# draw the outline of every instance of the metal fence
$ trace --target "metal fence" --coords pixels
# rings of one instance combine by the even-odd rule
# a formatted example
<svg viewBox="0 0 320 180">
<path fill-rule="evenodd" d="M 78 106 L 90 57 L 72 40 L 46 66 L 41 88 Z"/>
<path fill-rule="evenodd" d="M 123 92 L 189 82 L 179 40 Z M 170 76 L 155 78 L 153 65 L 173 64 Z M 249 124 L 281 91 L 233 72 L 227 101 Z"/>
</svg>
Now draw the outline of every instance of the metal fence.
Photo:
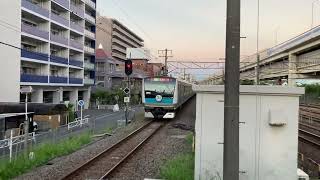
<svg viewBox="0 0 320 180">
<path fill-rule="evenodd" d="M 98 116 L 91 118 L 85 115 L 83 119 L 78 118 L 74 121 L 66 125 L 61 126 L 55 129 L 44 132 L 30 133 L 29 136 L 27 146 L 28 144 L 28 151 L 32 152 L 34 148 L 46 143 L 55 144 L 63 141 L 69 138 L 78 136 L 82 134 L 90 132 L 95 134 L 104 133 L 108 129 L 116 129 L 124 126 L 123 121 L 124 123 L 124 113 L 122 109 L 120 112 L 111 113 Z M 24 153 L 24 135 L 20 136 L 12 137 L 0 141 L 0 161 L 11 159 L 16 159 L 20 154 Z M 129 117 L 130 121 L 131 120 L 135 119 L 135 113 L 142 110 L 134 108 L 130 110 Z M 110 120 L 111 116 L 114 120 Z"/>
</svg>

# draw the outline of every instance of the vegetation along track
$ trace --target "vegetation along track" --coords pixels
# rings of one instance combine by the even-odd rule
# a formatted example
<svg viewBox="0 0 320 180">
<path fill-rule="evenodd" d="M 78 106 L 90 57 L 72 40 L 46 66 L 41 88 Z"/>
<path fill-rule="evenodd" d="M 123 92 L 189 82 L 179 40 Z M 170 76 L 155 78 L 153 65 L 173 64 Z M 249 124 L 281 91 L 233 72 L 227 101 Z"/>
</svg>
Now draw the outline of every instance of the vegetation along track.
<svg viewBox="0 0 320 180">
<path fill-rule="evenodd" d="M 149 139 L 162 127 L 163 127 L 164 123 L 160 122 L 155 122 L 151 121 L 129 135 L 112 146 L 88 161 L 84 164 L 80 166 L 62 178 L 63 179 L 105 179 L 120 165 L 125 162 L 127 158 L 137 150 Z"/>
</svg>

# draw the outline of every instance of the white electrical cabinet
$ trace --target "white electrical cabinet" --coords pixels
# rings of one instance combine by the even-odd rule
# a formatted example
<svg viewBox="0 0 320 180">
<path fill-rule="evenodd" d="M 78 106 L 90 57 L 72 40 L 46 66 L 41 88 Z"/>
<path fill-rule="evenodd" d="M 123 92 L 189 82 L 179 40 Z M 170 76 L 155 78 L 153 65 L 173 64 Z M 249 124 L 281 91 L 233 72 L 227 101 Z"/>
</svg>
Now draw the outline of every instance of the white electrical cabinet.
<svg viewBox="0 0 320 180">
<path fill-rule="evenodd" d="M 240 86 L 240 122 L 239 127 L 240 135 L 240 167 L 239 174 L 240 180 L 297 180 L 298 128 L 299 96 L 304 94 L 304 88 L 296 88 L 272 86 Z M 195 180 L 205 180 L 210 179 L 219 180 L 223 179 L 223 164 L 224 120 L 224 86 L 194 86 L 193 88 L 197 95 L 196 117 L 195 176 Z"/>
</svg>

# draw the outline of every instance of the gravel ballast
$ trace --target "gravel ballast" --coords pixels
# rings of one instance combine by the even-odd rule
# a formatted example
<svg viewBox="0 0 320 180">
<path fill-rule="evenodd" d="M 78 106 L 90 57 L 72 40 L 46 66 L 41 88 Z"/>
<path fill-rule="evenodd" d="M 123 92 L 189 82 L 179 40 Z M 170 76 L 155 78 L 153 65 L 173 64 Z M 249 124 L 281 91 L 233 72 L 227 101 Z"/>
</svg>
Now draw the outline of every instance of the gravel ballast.
<svg viewBox="0 0 320 180">
<path fill-rule="evenodd" d="M 133 180 L 137 180 L 146 178 L 155 179 L 160 179 L 160 168 L 167 160 L 171 159 L 180 154 L 183 154 L 192 151 L 192 147 L 187 142 L 186 137 L 194 130 L 195 124 L 195 98 L 192 98 L 186 105 L 178 114 L 178 115 L 174 120 L 170 121 L 151 139 L 136 153 L 124 164 L 116 171 L 112 175 L 110 179 Z M 185 130 L 176 127 L 180 127 L 182 125 L 182 127 L 189 127 Z M 180 126 L 176 126 L 178 123 Z"/>
<path fill-rule="evenodd" d="M 117 130 L 112 136 L 103 138 L 102 139 L 98 139 L 94 142 L 75 152 L 69 155 L 56 158 L 47 163 L 48 165 L 41 166 L 34 169 L 28 173 L 19 176 L 14 179 L 33 180 L 40 180 L 59 179 L 65 175 L 66 173 L 71 171 L 82 164 L 109 147 L 110 147 L 121 139 L 140 127 L 147 122 L 141 119 L 133 122 L 126 127 Z"/>
</svg>

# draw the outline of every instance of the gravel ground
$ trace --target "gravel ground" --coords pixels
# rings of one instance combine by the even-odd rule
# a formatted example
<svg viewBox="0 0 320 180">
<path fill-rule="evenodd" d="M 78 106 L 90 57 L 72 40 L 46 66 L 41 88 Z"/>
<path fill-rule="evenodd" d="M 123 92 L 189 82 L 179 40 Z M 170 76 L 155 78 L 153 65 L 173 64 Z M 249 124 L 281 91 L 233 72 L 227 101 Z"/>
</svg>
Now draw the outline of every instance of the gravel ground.
<svg viewBox="0 0 320 180">
<path fill-rule="evenodd" d="M 132 156 L 129 161 L 122 165 L 120 169 L 113 173 L 110 179 L 133 180 L 137 180 L 147 178 L 160 178 L 160 168 L 163 163 L 168 160 L 179 154 L 191 151 L 191 147 L 187 143 L 185 138 L 190 132 L 190 130 L 184 130 L 179 128 L 175 128 L 177 124 L 181 126 L 177 127 L 188 127 L 188 129 L 194 130 L 195 122 L 195 98 L 192 98 L 187 104 L 178 114 L 174 120 L 170 122 L 163 128 L 151 139 L 145 144 L 141 150 Z"/>
<path fill-rule="evenodd" d="M 94 142 L 84 147 L 84 148 L 69 155 L 61 157 L 54 159 L 47 164 L 51 165 L 45 165 L 34 169 L 30 172 L 22 175 L 15 179 L 32 180 L 40 180 L 59 179 L 64 176 L 66 172 L 70 172 L 70 171 L 84 163 L 107 148 L 111 146 L 127 135 L 132 132 L 136 129 L 142 126 L 142 124 L 146 123 L 144 119 L 140 119 L 133 122 L 128 126 L 124 128 L 119 129 L 115 132 L 113 136 L 104 138 L 102 139 L 98 139 Z"/>
</svg>

